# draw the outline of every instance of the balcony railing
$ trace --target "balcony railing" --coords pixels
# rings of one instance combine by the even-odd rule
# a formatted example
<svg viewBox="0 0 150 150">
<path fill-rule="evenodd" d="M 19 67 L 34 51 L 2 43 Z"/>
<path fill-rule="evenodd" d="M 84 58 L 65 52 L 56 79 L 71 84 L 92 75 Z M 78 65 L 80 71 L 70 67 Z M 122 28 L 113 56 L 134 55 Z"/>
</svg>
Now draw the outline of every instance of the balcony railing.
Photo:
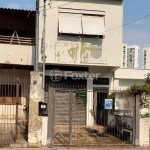
<svg viewBox="0 0 150 150">
<path fill-rule="evenodd" d="M 35 45 L 35 38 L 21 37 L 6 36 L 0 35 L 0 43 L 7 44 L 23 45 Z"/>
</svg>

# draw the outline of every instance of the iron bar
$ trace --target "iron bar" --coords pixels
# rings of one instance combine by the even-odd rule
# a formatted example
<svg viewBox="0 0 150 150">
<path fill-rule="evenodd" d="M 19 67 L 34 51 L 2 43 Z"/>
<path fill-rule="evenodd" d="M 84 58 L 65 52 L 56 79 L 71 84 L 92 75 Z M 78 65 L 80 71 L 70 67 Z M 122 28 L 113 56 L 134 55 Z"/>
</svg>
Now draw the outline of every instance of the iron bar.
<svg viewBox="0 0 150 150">
<path fill-rule="evenodd" d="M 70 97 L 69 110 L 69 145 L 72 145 L 72 115 L 73 113 L 72 114 L 73 108 L 72 110 L 73 104 L 72 106 L 73 98 L 73 93 L 74 92 L 70 91 Z"/>
<path fill-rule="evenodd" d="M 17 142 L 18 130 L 18 108 L 19 94 L 19 80 L 17 76 L 16 87 L 16 125 L 15 138 L 15 142 Z"/>
</svg>

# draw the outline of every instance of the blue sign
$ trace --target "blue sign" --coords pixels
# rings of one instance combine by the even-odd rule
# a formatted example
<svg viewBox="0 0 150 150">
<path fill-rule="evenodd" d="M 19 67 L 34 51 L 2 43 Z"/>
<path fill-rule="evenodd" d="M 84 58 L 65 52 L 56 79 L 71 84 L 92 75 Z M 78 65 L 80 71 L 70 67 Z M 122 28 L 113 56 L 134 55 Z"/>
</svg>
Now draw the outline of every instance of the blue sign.
<svg viewBox="0 0 150 150">
<path fill-rule="evenodd" d="M 113 100 L 111 99 L 105 99 L 105 109 L 112 109 L 112 104 Z"/>
</svg>

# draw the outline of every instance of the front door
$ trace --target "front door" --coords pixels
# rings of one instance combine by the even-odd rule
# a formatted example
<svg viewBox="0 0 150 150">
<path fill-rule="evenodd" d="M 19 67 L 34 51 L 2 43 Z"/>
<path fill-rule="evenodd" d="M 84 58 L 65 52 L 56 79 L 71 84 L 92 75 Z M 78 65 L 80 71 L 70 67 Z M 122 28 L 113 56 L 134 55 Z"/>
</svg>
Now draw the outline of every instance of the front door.
<svg viewBox="0 0 150 150">
<path fill-rule="evenodd" d="M 101 89 L 94 89 L 94 103 L 95 119 L 95 123 L 98 125 L 107 125 L 108 123 L 108 113 L 106 109 L 105 111 L 105 99 L 109 98 L 108 97 L 108 90 L 107 88 L 103 89 L 99 88 Z"/>
</svg>

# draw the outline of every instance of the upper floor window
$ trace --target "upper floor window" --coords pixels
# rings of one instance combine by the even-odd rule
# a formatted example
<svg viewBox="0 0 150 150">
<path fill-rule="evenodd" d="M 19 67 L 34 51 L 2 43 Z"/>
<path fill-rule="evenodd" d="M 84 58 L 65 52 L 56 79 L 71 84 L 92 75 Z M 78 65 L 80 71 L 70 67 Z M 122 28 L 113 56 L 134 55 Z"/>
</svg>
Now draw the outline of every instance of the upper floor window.
<svg viewBox="0 0 150 150">
<path fill-rule="evenodd" d="M 106 13 L 99 11 L 92 11 L 84 10 L 66 9 L 61 9 L 63 8 L 59 9 L 59 33 L 62 34 L 72 34 L 89 35 L 103 35 L 105 30 L 104 23 L 104 14 Z"/>
</svg>

